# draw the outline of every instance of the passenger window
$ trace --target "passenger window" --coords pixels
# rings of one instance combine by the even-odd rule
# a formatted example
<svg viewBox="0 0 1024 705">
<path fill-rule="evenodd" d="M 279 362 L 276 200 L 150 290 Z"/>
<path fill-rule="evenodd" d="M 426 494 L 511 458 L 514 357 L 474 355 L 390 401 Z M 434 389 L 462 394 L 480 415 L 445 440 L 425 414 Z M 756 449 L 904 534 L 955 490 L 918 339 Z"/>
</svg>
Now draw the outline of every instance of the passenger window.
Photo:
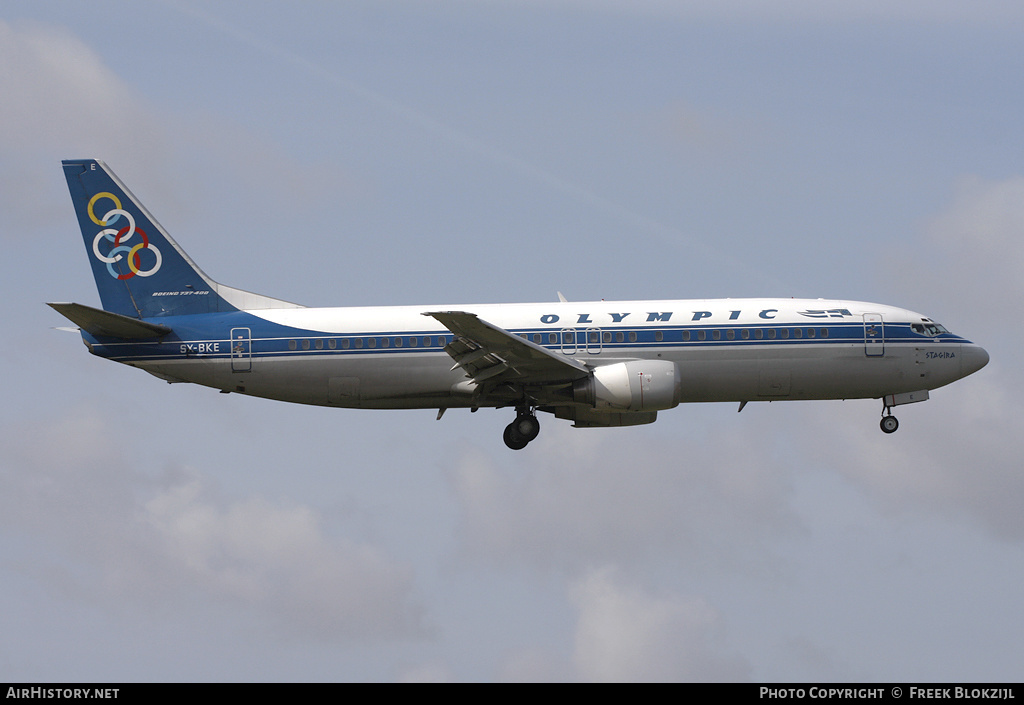
<svg viewBox="0 0 1024 705">
<path fill-rule="evenodd" d="M 390 344 L 390 339 L 386 337 L 385 337 L 381 339 L 381 347 L 384 348 L 388 348 Z"/>
<path fill-rule="evenodd" d="M 556 344 L 557 342 L 557 334 L 552 332 L 548 334 L 548 340 L 549 344 Z"/>
<path fill-rule="evenodd" d="M 776 329 L 768 329 L 768 339 L 774 339 L 778 336 L 777 335 Z"/>
<path fill-rule="evenodd" d="M 712 331 L 712 336 L 713 340 L 717 340 L 716 341 L 721 339 L 721 331 L 717 330 L 713 330 L 715 331 Z"/>
<path fill-rule="evenodd" d="M 377 339 L 375 338 L 368 338 L 367 340 L 369 349 L 370 348 L 375 348 L 377 344 Z"/>
<path fill-rule="evenodd" d="M 295 340 L 289 340 L 288 345 L 289 349 L 293 351 L 297 349 L 297 344 Z"/>
<path fill-rule="evenodd" d="M 398 336 L 395 340 L 395 347 L 403 347 L 403 338 Z"/>
<path fill-rule="evenodd" d="M 634 331 L 630 331 L 628 335 L 629 341 L 630 342 L 636 342 L 637 340 L 637 333 Z"/>
<path fill-rule="evenodd" d="M 683 331 L 682 336 L 683 343 L 684 342 L 689 342 L 691 338 L 690 331 Z"/>
<path fill-rule="evenodd" d="M 656 331 L 655 334 L 655 341 L 660 342 L 664 341 L 663 340 L 663 332 L 661 331 Z"/>
<path fill-rule="evenodd" d="M 604 342 L 609 344 L 612 340 L 612 336 L 611 332 L 606 331 L 602 333 L 603 341 Z"/>
<path fill-rule="evenodd" d="M 727 331 L 727 339 L 730 340 L 735 340 L 735 330 L 731 329 Z"/>
<path fill-rule="evenodd" d="M 808 338 L 814 338 L 816 333 L 815 329 L 812 328 L 807 330 L 807 334 Z"/>
<path fill-rule="evenodd" d="M 796 338 L 802 338 L 802 333 L 803 333 L 802 329 L 797 328 L 793 331 L 795 339 Z"/>
<path fill-rule="evenodd" d="M 749 339 L 750 337 L 750 330 L 748 329 L 742 329 L 741 333 L 741 337 L 745 340 Z"/>
<path fill-rule="evenodd" d="M 784 329 L 781 329 L 780 334 L 781 332 L 781 338 L 785 339 L 789 339 L 790 332 L 788 328 Z"/>
<path fill-rule="evenodd" d="M 355 347 L 358 348 L 363 348 L 364 346 L 364 340 L 361 338 L 356 338 L 355 341 Z"/>
<path fill-rule="evenodd" d="M 616 338 L 616 342 L 622 343 L 625 339 L 625 336 L 623 332 L 619 331 L 615 334 Z"/>
<path fill-rule="evenodd" d="M 827 338 L 829 337 L 829 333 L 828 329 L 824 328 L 823 328 L 821 329 L 820 330 L 820 337 L 823 338 Z"/>
<path fill-rule="evenodd" d="M 315 341 L 315 345 L 316 349 L 321 350 L 323 349 L 323 339 L 318 339 Z"/>
<path fill-rule="evenodd" d="M 302 349 L 305 350 L 309 350 L 310 348 L 310 340 L 306 339 L 302 341 Z"/>
<path fill-rule="evenodd" d="M 333 350 L 337 348 L 337 340 L 335 339 L 330 339 L 328 343 L 329 348 Z"/>
<path fill-rule="evenodd" d="M 432 345 L 432 337 L 430 336 L 425 336 L 424 339 L 423 343 L 424 347 L 431 347 Z"/>
<path fill-rule="evenodd" d="M 706 339 L 706 332 L 702 330 L 698 332 L 698 340 L 701 341 L 705 341 Z"/>
<path fill-rule="evenodd" d="M 533 337 L 533 342 L 537 344 L 540 344 L 542 339 L 541 334 L 534 334 Z"/>
<path fill-rule="evenodd" d="M 412 347 L 417 347 L 418 345 L 418 337 L 410 337 L 409 342 L 409 346 Z"/>
<path fill-rule="evenodd" d="M 756 329 L 755 332 L 755 338 L 759 340 L 763 339 L 764 337 L 764 330 L 762 329 Z"/>
<path fill-rule="evenodd" d="M 342 340 L 342 348 L 345 349 L 349 349 L 351 344 L 350 340 L 346 338 Z"/>
</svg>

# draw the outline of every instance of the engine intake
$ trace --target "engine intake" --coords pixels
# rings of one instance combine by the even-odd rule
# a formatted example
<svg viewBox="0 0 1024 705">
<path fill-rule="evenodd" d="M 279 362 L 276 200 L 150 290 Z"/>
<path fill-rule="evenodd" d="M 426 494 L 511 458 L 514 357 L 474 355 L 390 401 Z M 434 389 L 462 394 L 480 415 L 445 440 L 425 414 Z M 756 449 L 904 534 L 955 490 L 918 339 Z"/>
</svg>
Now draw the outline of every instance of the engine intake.
<svg viewBox="0 0 1024 705">
<path fill-rule="evenodd" d="M 577 381 L 573 386 L 574 401 L 599 410 L 653 411 L 673 408 L 679 404 L 681 397 L 681 376 L 679 368 L 674 362 L 663 360 L 635 360 L 597 367 L 588 378 Z"/>
</svg>

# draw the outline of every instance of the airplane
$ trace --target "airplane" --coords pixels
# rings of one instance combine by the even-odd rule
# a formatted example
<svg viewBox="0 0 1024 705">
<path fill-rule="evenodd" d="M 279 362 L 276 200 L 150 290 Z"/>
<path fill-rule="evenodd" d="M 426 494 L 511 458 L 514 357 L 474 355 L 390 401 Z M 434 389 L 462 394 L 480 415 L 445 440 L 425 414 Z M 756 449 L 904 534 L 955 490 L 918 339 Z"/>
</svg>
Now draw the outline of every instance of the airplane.
<svg viewBox="0 0 1024 705">
<path fill-rule="evenodd" d="M 102 161 L 63 160 L 63 167 L 103 309 L 75 303 L 48 303 L 77 326 L 89 353 L 143 370 L 170 383 L 189 382 L 233 393 L 311 405 L 371 409 L 438 409 L 437 420 L 450 408 L 512 408 L 516 414 L 502 434 L 510 449 L 523 450 L 541 431 L 536 412 L 546 412 L 584 428 L 626 426 L 653 423 L 658 413 L 686 402 L 739 402 L 739 411 L 753 401 L 881 398 L 881 430 L 888 434 L 899 428 L 892 407 L 928 400 L 929 392 L 980 370 L 990 360 L 986 350 L 920 314 L 888 305 L 842 300 L 804 299 L 747 299 L 568 302 L 560 293 L 558 303 L 312 308 L 219 284 L 201 270 Z"/>
</svg>

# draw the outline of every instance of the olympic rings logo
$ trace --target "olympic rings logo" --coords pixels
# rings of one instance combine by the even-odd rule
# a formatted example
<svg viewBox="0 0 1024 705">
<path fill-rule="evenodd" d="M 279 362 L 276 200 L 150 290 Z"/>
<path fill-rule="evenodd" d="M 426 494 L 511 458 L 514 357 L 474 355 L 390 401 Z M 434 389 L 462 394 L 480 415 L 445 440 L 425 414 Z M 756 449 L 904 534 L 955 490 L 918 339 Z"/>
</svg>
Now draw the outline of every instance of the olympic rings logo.
<svg viewBox="0 0 1024 705">
<path fill-rule="evenodd" d="M 128 224 L 120 229 L 107 227 L 95 235 L 92 247 L 93 252 L 97 259 L 105 263 L 111 276 L 119 280 L 126 280 L 136 276 L 147 277 L 153 275 L 161 268 L 162 256 L 158 248 L 150 243 L 147 235 L 141 228 L 137 228 L 133 216 L 122 208 L 120 200 L 113 194 L 106 192 L 101 192 L 92 197 L 88 205 L 87 212 L 91 220 L 99 226 L 107 226 L 116 223 L 123 217 Z M 98 218 L 94 210 L 96 203 L 104 198 L 110 200 L 115 207 L 107 212 L 102 219 Z M 142 270 L 140 252 L 144 249 L 149 250 L 155 257 L 155 262 L 149 270 Z M 119 274 L 114 268 L 113 264 L 126 257 L 130 273 Z M 106 255 L 101 253 L 100 246 L 104 239 L 112 245 Z M 127 244 L 133 237 L 137 232 L 143 241 L 133 245 Z"/>
</svg>

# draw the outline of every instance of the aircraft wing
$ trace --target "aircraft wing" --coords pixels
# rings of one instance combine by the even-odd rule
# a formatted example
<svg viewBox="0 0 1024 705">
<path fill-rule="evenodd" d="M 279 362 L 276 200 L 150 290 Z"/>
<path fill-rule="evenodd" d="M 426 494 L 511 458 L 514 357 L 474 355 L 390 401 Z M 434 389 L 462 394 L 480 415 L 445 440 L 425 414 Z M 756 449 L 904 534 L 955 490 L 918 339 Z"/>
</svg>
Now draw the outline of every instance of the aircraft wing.
<svg viewBox="0 0 1024 705">
<path fill-rule="evenodd" d="M 588 376 L 590 368 L 569 356 L 561 355 L 481 319 L 476 314 L 460 311 L 441 311 L 422 314 L 435 318 L 456 336 L 444 349 L 455 361 L 454 369 L 460 367 L 477 383 L 511 383 L 529 385 L 564 383 Z"/>
</svg>

